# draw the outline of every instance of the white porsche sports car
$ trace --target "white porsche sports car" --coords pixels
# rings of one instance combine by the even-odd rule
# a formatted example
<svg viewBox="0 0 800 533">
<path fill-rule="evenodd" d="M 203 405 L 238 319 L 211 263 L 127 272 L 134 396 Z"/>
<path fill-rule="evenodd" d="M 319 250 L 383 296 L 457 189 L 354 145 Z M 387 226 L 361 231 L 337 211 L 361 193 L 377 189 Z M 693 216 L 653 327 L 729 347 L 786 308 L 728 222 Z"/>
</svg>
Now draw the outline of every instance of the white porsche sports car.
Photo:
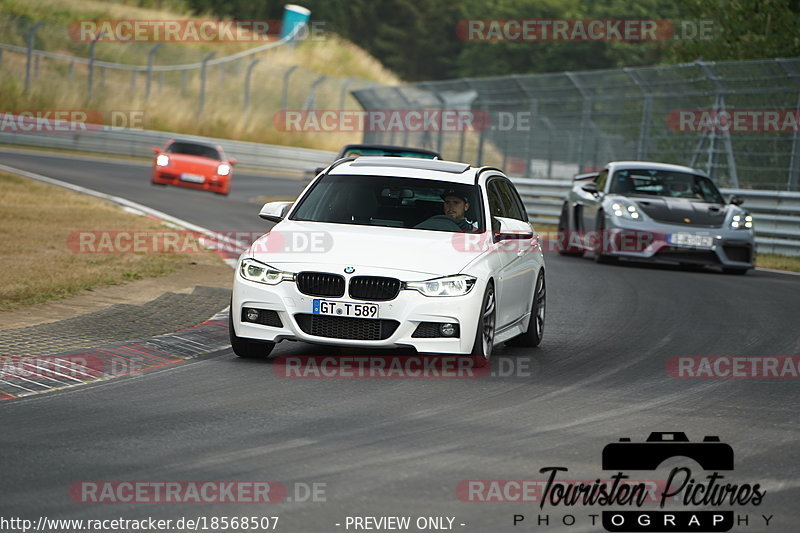
<svg viewBox="0 0 800 533">
<path fill-rule="evenodd" d="M 265 356 L 282 340 L 357 347 L 414 347 L 418 352 L 470 355 L 485 363 L 498 342 L 534 347 L 542 341 L 545 313 L 545 273 L 543 256 L 537 235 L 513 184 L 500 170 L 488 167 L 475 168 L 463 163 L 415 158 L 362 157 L 337 161 L 317 177 L 294 203 L 275 202 L 264 205 L 259 216 L 277 223 L 271 231 L 260 238 L 240 257 L 233 287 L 230 317 L 230 340 L 235 354 L 244 357 Z"/>
</svg>

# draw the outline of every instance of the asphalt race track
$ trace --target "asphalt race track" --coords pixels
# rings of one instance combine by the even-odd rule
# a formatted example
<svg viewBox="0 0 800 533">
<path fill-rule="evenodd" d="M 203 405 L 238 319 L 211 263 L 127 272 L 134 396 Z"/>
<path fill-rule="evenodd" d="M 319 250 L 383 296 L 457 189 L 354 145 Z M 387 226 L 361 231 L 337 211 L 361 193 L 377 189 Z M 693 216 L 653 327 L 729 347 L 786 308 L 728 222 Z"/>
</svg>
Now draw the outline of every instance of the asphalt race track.
<svg viewBox="0 0 800 533">
<path fill-rule="evenodd" d="M 226 350 L 163 370 L 0 404 L 1 433 L 0 515 L 29 518 L 102 518 L 280 516 L 279 531 L 346 531 L 347 516 L 455 517 L 452 528 L 463 531 L 603 531 L 588 515 L 601 513 L 601 507 L 539 506 L 538 502 L 462 502 L 456 489 L 463 480 L 544 480 L 540 467 L 568 467 L 559 479 L 584 480 L 607 479 L 616 472 L 602 471 L 602 447 L 624 436 L 641 443 L 652 432 L 685 432 L 693 442 L 714 434 L 734 448 L 735 470 L 723 472 L 725 483 L 759 485 L 767 492 L 760 505 L 722 504 L 742 520 L 731 531 L 797 532 L 800 519 L 799 378 L 682 378 L 669 375 L 666 363 L 675 356 L 800 356 L 800 276 L 754 271 L 745 276 L 647 266 L 609 266 L 550 253 L 546 256 L 548 287 L 547 320 L 543 345 L 536 349 L 497 348 L 490 376 L 473 379 L 285 379 L 273 359 L 243 360 Z M 147 165 L 3 151 L 1 163 L 121 196 L 214 230 L 258 231 L 266 228 L 249 196 L 293 194 L 301 189 L 301 182 L 236 174 L 230 198 L 197 191 L 150 186 Z M 75 503 L 67 489 L 81 481 L 230 481 L 272 480 L 287 486 L 289 500 L 274 504 L 222 503 Z M 635 471 L 633 479 L 664 480 L 673 466 L 689 466 L 698 484 L 707 476 L 695 462 L 673 459 L 656 471 Z M 272 355 L 338 355 L 339 349 L 282 342 Z M 304 488 L 315 483 L 321 491 L 315 501 L 306 501 Z M 709 508 L 667 504 L 673 510 Z M 564 515 L 574 515 L 575 525 L 563 525 Z M 538 516 L 549 516 L 549 525 L 537 525 Z M 513 527 L 513 515 L 524 515 L 525 520 Z"/>
</svg>

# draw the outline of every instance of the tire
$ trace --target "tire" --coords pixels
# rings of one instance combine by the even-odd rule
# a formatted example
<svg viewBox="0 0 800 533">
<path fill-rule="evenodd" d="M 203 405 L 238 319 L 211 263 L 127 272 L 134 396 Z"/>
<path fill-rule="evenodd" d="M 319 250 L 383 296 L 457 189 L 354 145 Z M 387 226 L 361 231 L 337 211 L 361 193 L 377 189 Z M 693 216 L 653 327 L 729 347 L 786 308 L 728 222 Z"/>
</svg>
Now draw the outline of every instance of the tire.
<svg viewBox="0 0 800 533">
<path fill-rule="evenodd" d="M 536 282 L 531 310 L 531 317 L 526 332 L 505 342 L 504 344 L 515 347 L 535 347 L 539 345 L 543 337 L 545 319 L 546 297 L 546 292 L 545 273 L 542 268 Z"/>
<path fill-rule="evenodd" d="M 745 268 L 744 268 L 723 267 L 722 272 L 726 274 L 737 275 L 746 275 L 749 269 Z"/>
<path fill-rule="evenodd" d="M 583 257 L 584 251 L 580 248 L 569 245 L 569 234 L 570 230 L 569 217 L 569 208 L 567 203 L 564 203 L 562 209 L 559 219 L 557 238 L 557 250 L 560 255 L 579 257 Z"/>
<path fill-rule="evenodd" d="M 490 283 L 487 287 L 484 294 L 474 342 L 472 351 L 470 355 L 473 361 L 474 367 L 484 367 L 489 364 L 493 349 L 496 321 L 496 302 L 494 286 Z"/>
<path fill-rule="evenodd" d="M 596 226 L 596 231 L 600 233 L 601 239 L 600 250 L 595 252 L 595 262 L 599 264 L 614 264 L 618 263 L 618 258 L 614 256 L 602 253 L 603 245 L 605 238 L 604 234 L 605 230 L 605 215 L 601 210 L 598 214 Z"/>
<path fill-rule="evenodd" d="M 232 304 L 229 313 L 229 337 L 231 346 L 234 353 L 238 356 L 244 358 L 266 358 L 271 352 L 275 345 L 273 342 L 261 341 L 257 341 L 238 337 L 235 333 L 232 317 L 233 309 Z"/>
</svg>

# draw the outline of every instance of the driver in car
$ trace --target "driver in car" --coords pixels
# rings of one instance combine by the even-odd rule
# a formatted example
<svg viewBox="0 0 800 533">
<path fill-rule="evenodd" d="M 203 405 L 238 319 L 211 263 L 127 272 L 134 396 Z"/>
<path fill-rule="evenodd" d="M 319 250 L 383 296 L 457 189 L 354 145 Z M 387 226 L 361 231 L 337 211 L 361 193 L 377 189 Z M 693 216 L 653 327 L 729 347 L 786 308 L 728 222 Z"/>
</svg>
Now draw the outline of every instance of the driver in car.
<svg viewBox="0 0 800 533">
<path fill-rule="evenodd" d="M 696 198 L 703 199 L 702 195 L 697 191 L 691 191 L 689 185 L 685 183 L 675 181 L 677 182 L 673 182 L 669 185 L 669 189 L 671 196 L 678 197 L 683 197 Z"/>
<path fill-rule="evenodd" d="M 463 231 L 471 231 L 475 228 L 474 224 L 468 221 L 465 217 L 466 212 L 470 206 L 468 198 L 464 193 L 452 189 L 444 192 L 441 196 L 444 202 L 443 205 L 444 214 L 454 219 L 454 220 Z"/>
</svg>

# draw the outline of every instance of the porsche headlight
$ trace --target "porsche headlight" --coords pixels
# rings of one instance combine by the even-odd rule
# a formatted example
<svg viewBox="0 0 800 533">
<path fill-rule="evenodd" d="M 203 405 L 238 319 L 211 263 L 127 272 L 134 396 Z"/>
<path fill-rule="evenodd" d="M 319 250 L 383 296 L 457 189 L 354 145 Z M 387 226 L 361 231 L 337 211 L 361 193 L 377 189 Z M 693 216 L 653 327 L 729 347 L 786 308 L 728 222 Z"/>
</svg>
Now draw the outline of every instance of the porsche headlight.
<svg viewBox="0 0 800 533">
<path fill-rule="evenodd" d="M 615 216 L 626 219 L 640 221 L 642 218 L 635 203 L 628 201 L 616 200 L 611 206 L 611 213 Z"/>
<path fill-rule="evenodd" d="M 268 265 L 252 259 L 244 259 L 240 266 L 240 274 L 244 279 L 255 282 L 262 283 L 269 285 L 276 285 L 282 281 L 293 281 L 296 274 L 282 271 Z"/>
<path fill-rule="evenodd" d="M 167 166 L 169 163 L 169 158 L 166 154 L 161 154 L 157 156 L 156 161 L 156 165 L 159 166 Z"/>
<path fill-rule="evenodd" d="M 472 289 L 477 278 L 466 275 L 454 275 L 423 281 L 419 281 L 405 282 L 405 288 L 411 290 L 416 290 L 426 296 L 442 297 L 461 296 L 468 294 Z"/>
<path fill-rule="evenodd" d="M 742 229 L 747 230 L 753 228 L 753 219 L 751 215 L 745 213 L 743 214 L 739 214 L 733 215 L 731 222 L 731 229 Z"/>
<path fill-rule="evenodd" d="M 217 174 L 221 176 L 225 176 L 230 174 L 231 169 L 230 165 L 223 163 L 224 164 L 220 164 L 217 168 Z"/>
</svg>

